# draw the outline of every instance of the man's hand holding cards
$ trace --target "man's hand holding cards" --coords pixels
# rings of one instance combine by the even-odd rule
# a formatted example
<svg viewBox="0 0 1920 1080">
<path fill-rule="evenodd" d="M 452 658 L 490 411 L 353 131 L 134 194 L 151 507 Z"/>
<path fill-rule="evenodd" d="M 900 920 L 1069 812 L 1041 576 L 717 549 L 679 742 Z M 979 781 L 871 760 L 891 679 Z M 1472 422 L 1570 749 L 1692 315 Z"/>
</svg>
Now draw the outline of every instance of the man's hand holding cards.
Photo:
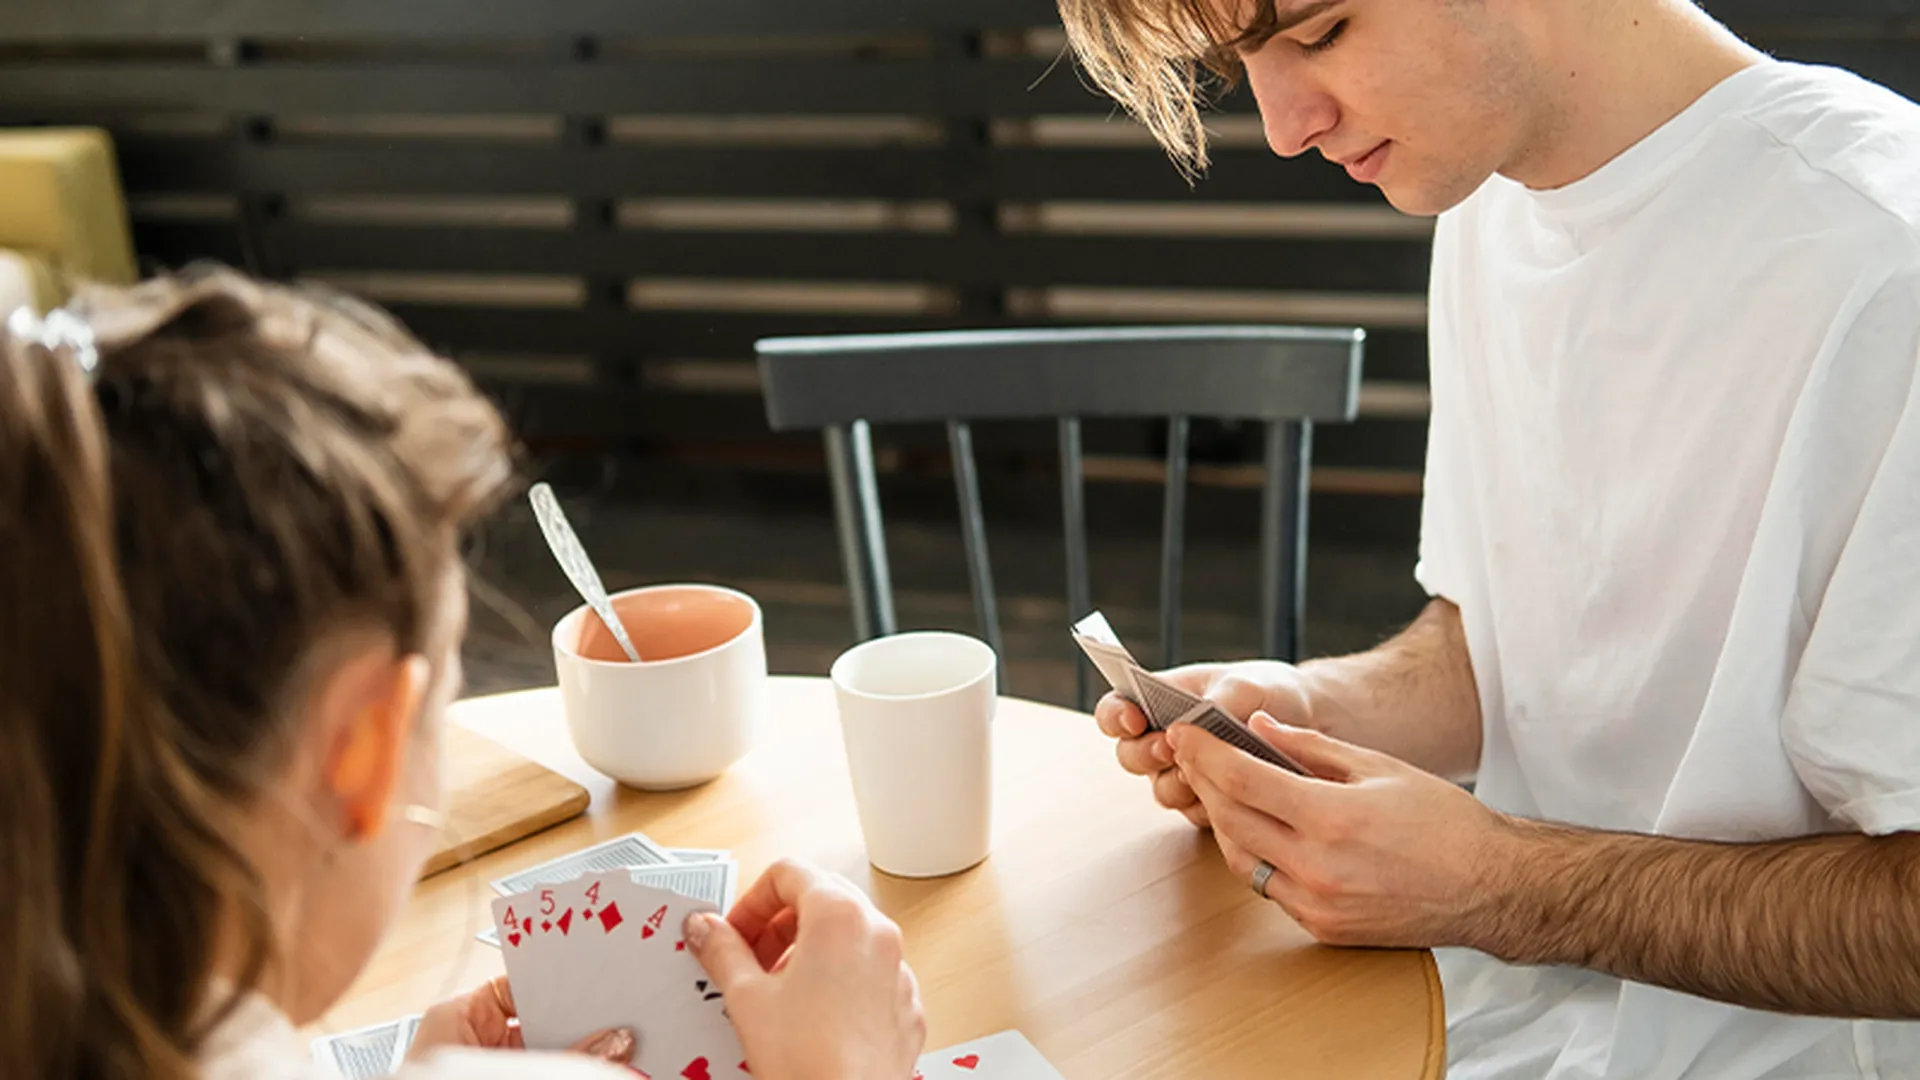
<svg viewBox="0 0 1920 1080">
<path fill-rule="evenodd" d="M 1222 709 L 1218 704 L 1142 667 L 1121 643 L 1102 614 L 1095 611 L 1073 626 L 1071 634 L 1118 696 L 1137 706 L 1146 719 L 1147 733 L 1112 732 L 1121 736 L 1165 731 L 1176 724 L 1192 724 L 1236 748 L 1271 765 L 1304 776 L 1307 770 L 1253 733 L 1244 722 Z M 1159 771 L 1170 764 L 1170 758 L 1159 762 Z"/>
</svg>

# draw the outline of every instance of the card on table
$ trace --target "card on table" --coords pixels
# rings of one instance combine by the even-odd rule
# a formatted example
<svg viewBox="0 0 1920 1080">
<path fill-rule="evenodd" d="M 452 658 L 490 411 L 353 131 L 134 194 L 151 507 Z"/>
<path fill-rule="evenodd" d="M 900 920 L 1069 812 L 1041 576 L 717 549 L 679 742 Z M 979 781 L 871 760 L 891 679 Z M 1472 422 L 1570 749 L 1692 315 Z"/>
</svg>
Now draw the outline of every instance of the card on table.
<svg viewBox="0 0 1920 1080">
<path fill-rule="evenodd" d="M 663 866 L 643 866 L 630 869 L 628 873 L 635 883 L 665 889 L 709 904 L 723 912 L 732 906 L 737 886 L 738 864 L 729 857 L 714 861 L 677 863 Z M 501 946 L 498 927 L 489 927 L 476 935 L 477 939 L 495 948 Z"/>
<path fill-rule="evenodd" d="M 631 833 L 531 867 L 491 882 L 496 892 L 505 895 L 526 891 L 537 885 L 571 880 L 587 873 L 630 867 L 672 864 L 679 860 L 641 833 Z"/>
<path fill-rule="evenodd" d="M 1073 636 L 1114 690 L 1140 707 L 1151 730 L 1162 731 L 1177 723 L 1191 723 L 1242 751 L 1273 765 L 1301 775 L 1309 775 L 1301 766 L 1254 734 L 1244 723 L 1228 714 L 1213 703 L 1179 688 L 1143 668 L 1119 641 L 1105 617 L 1096 610 L 1071 628 Z"/>
<path fill-rule="evenodd" d="M 420 1015 L 415 1015 L 313 1040 L 311 1055 L 317 1063 L 330 1069 L 345 1080 L 371 1080 L 388 1075 L 399 1067 L 418 1027 Z"/>
<path fill-rule="evenodd" d="M 684 944 L 680 928 L 691 911 L 716 911 L 718 906 L 632 881 L 631 872 L 621 869 L 494 900 L 493 908 L 526 1045 L 534 1049 L 561 1050 L 602 1029 L 633 1027 L 641 1045 L 634 1065 L 653 1077 L 697 1080 L 745 1080 L 744 1058 L 719 993 Z"/>
<path fill-rule="evenodd" d="M 1065 1080 L 1061 1075 L 1018 1030 L 1008 1030 L 990 1036 L 927 1053 L 920 1058 L 912 1080 L 955 1080 L 959 1078 L 978 1078 L 982 1080 Z"/>
</svg>

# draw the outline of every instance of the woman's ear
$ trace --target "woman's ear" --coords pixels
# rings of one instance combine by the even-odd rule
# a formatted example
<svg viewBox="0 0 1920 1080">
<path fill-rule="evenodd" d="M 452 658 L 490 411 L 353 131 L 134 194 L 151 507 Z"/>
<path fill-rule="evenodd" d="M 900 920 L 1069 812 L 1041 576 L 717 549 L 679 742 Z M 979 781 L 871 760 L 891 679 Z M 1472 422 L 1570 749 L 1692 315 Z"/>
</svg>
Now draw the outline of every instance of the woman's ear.
<svg viewBox="0 0 1920 1080">
<path fill-rule="evenodd" d="M 390 647 L 375 646 L 354 652 L 328 676 L 317 699 L 324 731 L 330 732 L 321 780 L 341 811 L 348 839 L 359 843 L 378 837 L 389 820 L 406 755 L 431 676 L 431 664 L 418 654 L 395 658 Z"/>
</svg>

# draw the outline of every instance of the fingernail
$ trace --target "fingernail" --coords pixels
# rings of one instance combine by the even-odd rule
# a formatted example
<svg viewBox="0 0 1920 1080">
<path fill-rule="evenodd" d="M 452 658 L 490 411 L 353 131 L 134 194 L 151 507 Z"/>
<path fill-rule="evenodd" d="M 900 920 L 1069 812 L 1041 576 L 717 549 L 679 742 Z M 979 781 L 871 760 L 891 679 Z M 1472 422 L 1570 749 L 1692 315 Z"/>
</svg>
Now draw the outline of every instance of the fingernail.
<svg viewBox="0 0 1920 1080">
<path fill-rule="evenodd" d="M 610 1030 L 601 1034 L 588 1043 L 586 1049 L 589 1054 L 614 1063 L 623 1064 L 627 1063 L 632 1059 L 635 1048 L 635 1038 L 631 1029 L 621 1028 Z"/>
<path fill-rule="evenodd" d="M 1280 723 L 1268 712 L 1261 710 L 1255 712 L 1251 719 L 1251 724 L 1255 726 L 1264 726 L 1280 732 L 1285 732 L 1295 730 L 1292 726 Z"/>
<path fill-rule="evenodd" d="M 710 933 L 709 914 L 700 912 L 696 912 L 689 915 L 683 922 L 683 935 L 688 945 L 697 952 L 703 947 Z"/>
<path fill-rule="evenodd" d="M 1155 741 L 1151 748 L 1152 756 L 1163 765 L 1171 764 L 1174 758 L 1173 749 L 1166 740 Z"/>
</svg>

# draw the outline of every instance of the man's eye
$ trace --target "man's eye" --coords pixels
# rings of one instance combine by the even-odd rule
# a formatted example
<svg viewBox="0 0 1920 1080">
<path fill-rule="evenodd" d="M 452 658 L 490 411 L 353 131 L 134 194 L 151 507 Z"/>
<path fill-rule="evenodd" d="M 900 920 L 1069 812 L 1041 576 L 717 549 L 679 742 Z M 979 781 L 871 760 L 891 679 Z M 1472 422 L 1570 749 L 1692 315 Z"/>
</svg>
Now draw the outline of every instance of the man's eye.
<svg viewBox="0 0 1920 1080">
<path fill-rule="evenodd" d="M 1303 52 L 1309 54 L 1319 53 L 1331 47 L 1343 34 L 1347 26 L 1347 20 L 1342 19 L 1335 22 L 1325 34 L 1312 42 L 1304 43 L 1300 46 Z"/>
</svg>

